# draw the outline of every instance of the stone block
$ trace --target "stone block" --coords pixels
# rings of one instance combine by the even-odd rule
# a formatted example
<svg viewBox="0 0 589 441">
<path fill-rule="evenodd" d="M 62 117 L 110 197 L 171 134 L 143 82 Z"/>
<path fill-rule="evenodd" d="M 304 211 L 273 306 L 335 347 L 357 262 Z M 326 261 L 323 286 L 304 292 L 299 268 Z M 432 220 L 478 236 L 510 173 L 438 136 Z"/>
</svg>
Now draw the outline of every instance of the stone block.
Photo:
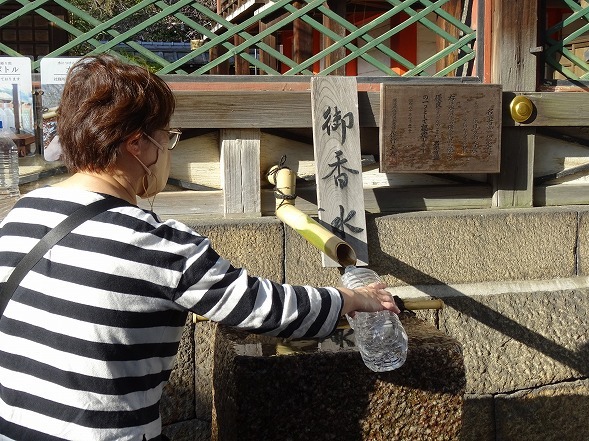
<svg viewBox="0 0 589 441">
<path fill-rule="evenodd" d="M 256 441 L 333 440 L 342 441 L 439 440 L 459 440 L 465 382 L 465 376 L 460 346 L 455 340 L 441 333 L 432 326 L 414 317 L 403 314 L 402 320 L 409 337 L 409 351 L 406 363 L 400 369 L 384 373 L 374 373 L 365 367 L 353 343 L 353 332 L 349 330 L 338 331 L 329 339 L 320 342 L 315 350 L 284 355 L 276 355 L 277 339 L 238 332 L 219 326 L 216 341 L 215 355 L 213 441 Z"/>
<path fill-rule="evenodd" d="M 213 385 L 212 381 L 214 346 L 215 336 L 217 324 L 213 322 L 199 322 L 196 326 L 194 337 L 195 349 L 195 412 L 196 418 L 207 421 L 211 421 L 212 415 L 212 395 Z"/>
<path fill-rule="evenodd" d="M 536 387 L 556 382 L 587 377 L 589 373 L 589 329 L 586 325 L 589 319 L 589 278 L 572 278 L 548 281 L 496 283 L 444 286 L 438 288 L 426 287 L 429 293 L 443 299 L 445 307 L 439 314 L 439 326 L 441 330 L 459 341 L 462 345 L 467 375 L 467 393 L 478 394 L 505 392 Z"/>
<path fill-rule="evenodd" d="M 577 213 L 571 210 L 535 208 L 511 210 L 477 210 L 408 213 L 367 218 L 370 266 L 392 286 L 407 284 L 467 283 L 500 280 L 526 280 L 568 277 L 576 275 L 574 256 L 577 238 Z"/>
<path fill-rule="evenodd" d="M 589 276 L 589 210 L 585 208 L 580 210 L 579 215 L 578 249 L 577 251 L 578 257 L 578 275 L 583 276 Z"/>
<path fill-rule="evenodd" d="M 339 268 L 323 268 L 322 263 L 321 252 L 307 241 L 289 226 L 285 225 L 285 279 L 286 283 L 298 285 L 327 286 L 341 286 L 341 272 Z"/>
<path fill-rule="evenodd" d="M 495 423 L 494 400 L 493 395 L 479 395 L 465 394 L 463 410 L 463 419 L 460 437 L 460 441 L 496 441 L 495 430 L 494 431 Z"/>
<path fill-rule="evenodd" d="M 231 262 L 233 266 L 246 268 L 251 275 L 264 277 L 281 283 L 284 277 L 283 271 L 284 255 L 284 231 L 282 223 L 274 218 L 236 219 L 207 219 L 179 218 L 177 219 L 192 228 L 200 234 L 209 238 L 213 247 L 218 254 Z"/>
<path fill-rule="evenodd" d="M 163 425 L 171 424 L 180 421 L 191 419 L 195 417 L 195 402 L 194 397 L 195 393 L 194 374 L 195 370 L 193 337 L 194 333 L 194 325 L 192 322 L 192 314 L 189 314 L 183 332 L 180 343 L 175 365 L 170 376 L 169 381 L 163 389 L 162 396 L 160 403 L 160 412 Z"/>
<path fill-rule="evenodd" d="M 171 441 L 210 441 L 210 422 L 195 419 L 188 421 L 184 421 L 169 425 L 162 428 L 162 433 Z"/>
<path fill-rule="evenodd" d="M 497 395 L 495 399 L 497 439 L 502 440 L 533 441 L 585 441 L 589 439 L 589 424 L 587 420 L 589 413 L 589 380 L 585 379 L 577 381 L 555 384 L 531 390 L 522 390 L 514 393 Z"/>
</svg>

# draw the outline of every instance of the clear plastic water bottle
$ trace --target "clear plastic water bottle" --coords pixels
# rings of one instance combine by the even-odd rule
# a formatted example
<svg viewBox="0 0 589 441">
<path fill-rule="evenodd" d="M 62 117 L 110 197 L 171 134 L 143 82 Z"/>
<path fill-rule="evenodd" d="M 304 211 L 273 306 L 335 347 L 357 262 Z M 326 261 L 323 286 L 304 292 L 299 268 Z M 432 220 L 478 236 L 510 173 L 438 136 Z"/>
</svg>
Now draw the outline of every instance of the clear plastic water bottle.
<svg viewBox="0 0 589 441">
<path fill-rule="evenodd" d="M 19 171 L 18 148 L 10 136 L 10 132 L 2 126 L 2 122 L 0 122 L 0 198 L 4 199 L 13 198 L 17 198 L 20 196 L 19 183 Z"/>
<path fill-rule="evenodd" d="M 397 315 L 390 311 L 384 310 L 377 312 L 356 312 L 353 318 L 349 316 L 346 317 L 355 334 L 356 345 L 366 366 L 374 372 L 382 372 L 394 370 L 402 366 L 406 360 L 408 345 L 407 335 Z M 341 278 L 344 286 L 352 289 L 368 285 L 381 280 L 377 273 L 367 268 L 361 268 L 353 266 L 347 266 Z"/>
</svg>

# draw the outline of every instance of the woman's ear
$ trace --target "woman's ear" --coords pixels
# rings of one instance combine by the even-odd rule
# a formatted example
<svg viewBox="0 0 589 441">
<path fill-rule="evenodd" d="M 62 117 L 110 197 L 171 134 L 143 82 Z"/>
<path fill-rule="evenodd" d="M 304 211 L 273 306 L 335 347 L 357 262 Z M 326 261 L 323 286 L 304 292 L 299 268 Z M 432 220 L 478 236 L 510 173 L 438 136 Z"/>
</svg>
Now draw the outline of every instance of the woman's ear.
<svg viewBox="0 0 589 441">
<path fill-rule="evenodd" d="M 126 139 L 123 143 L 123 148 L 125 148 L 131 155 L 136 156 L 140 154 L 141 150 L 140 145 L 140 141 L 143 135 L 142 132 L 138 132 L 133 134 Z"/>
</svg>

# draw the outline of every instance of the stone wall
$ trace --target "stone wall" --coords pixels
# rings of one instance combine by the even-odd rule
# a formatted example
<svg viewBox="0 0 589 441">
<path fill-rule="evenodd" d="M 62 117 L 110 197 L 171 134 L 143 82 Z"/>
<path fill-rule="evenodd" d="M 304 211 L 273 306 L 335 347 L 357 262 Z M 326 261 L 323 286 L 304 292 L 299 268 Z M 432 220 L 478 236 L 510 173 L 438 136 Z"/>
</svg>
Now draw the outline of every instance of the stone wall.
<svg viewBox="0 0 589 441">
<path fill-rule="evenodd" d="M 466 371 L 466 390 L 460 440 L 588 440 L 589 432 L 586 416 L 589 411 L 589 332 L 587 328 L 589 305 L 589 207 L 570 206 L 554 208 L 509 209 L 407 213 L 367 218 L 370 266 L 382 276 L 396 294 L 405 297 L 429 295 L 442 298 L 446 306 L 443 310 L 418 312 L 418 316 L 461 343 Z M 330 285 L 339 284 L 339 269 L 322 267 L 318 251 L 290 229 L 273 218 L 242 220 L 198 220 L 187 218 L 181 220 L 210 238 L 217 251 L 236 265 L 246 267 L 253 274 L 297 284 Z M 166 432 L 175 440 L 209 440 L 212 417 L 212 357 L 216 324 L 208 323 L 189 324 L 182 342 L 178 366 L 167 389 L 162 408 Z"/>
</svg>

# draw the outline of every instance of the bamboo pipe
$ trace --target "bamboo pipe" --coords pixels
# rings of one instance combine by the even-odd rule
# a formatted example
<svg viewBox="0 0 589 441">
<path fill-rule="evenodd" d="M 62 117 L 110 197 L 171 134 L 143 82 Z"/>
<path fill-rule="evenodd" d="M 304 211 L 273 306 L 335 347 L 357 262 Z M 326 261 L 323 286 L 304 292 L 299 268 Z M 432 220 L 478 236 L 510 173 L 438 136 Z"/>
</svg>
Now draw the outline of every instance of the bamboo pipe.
<svg viewBox="0 0 589 441">
<path fill-rule="evenodd" d="M 276 214 L 278 218 L 291 227 L 310 243 L 343 266 L 355 265 L 357 260 L 355 252 L 349 244 L 333 234 L 294 206 L 296 179 L 296 175 L 290 168 L 282 166 L 282 160 L 281 165 L 271 167 L 267 174 L 268 181 L 275 186 L 276 204 Z M 404 300 L 395 296 L 398 306 L 403 310 L 443 309 L 444 304 L 441 299 L 424 299 Z M 347 327 L 347 322 L 345 319 L 340 325 L 344 322 Z"/>
<path fill-rule="evenodd" d="M 349 244 L 327 230 L 317 222 L 292 205 L 285 204 L 276 210 L 276 216 L 283 222 L 291 227 L 312 245 L 342 266 L 355 265 L 357 261 L 356 253 Z"/>
<path fill-rule="evenodd" d="M 344 267 L 350 265 L 355 265 L 357 261 L 356 253 L 349 244 L 329 231 L 309 216 L 305 214 L 294 206 L 295 193 L 296 175 L 293 171 L 286 167 L 273 166 L 267 174 L 269 182 L 275 186 L 276 206 L 276 216 L 284 223 L 292 228 L 311 244 Z"/>
<path fill-rule="evenodd" d="M 418 310 L 434 309 L 438 310 L 443 309 L 444 303 L 441 299 L 431 298 L 428 299 L 417 299 L 413 300 L 409 299 L 402 299 L 404 309 L 413 311 Z"/>
<path fill-rule="evenodd" d="M 409 299 L 405 299 L 401 302 L 403 303 L 402 311 L 408 310 L 411 311 L 431 309 L 439 310 L 444 308 L 444 302 L 440 299 L 431 298 L 433 299 L 417 299 L 413 300 Z M 193 313 L 193 321 L 195 323 L 208 321 L 208 319 L 202 316 Z M 342 318 L 338 326 L 338 329 L 349 328 L 348 319 Z M 389 289 L 390 292 L 393 289 Z"/>
<path fill-rule="evenodd" d="M 43 113 L 43 119 L 47 119 L 52 118 L 57 116 L 57 107 L 53 107 L 48 109 L 47 112 Z"/>
<path fill-rule="evenodd" d="M 276 202 L 276 214 L 278 218 L 291 227 L 310 243 L 318 249 L 343 266 L 355 265 L 357 260 L 355 252 L 349 244 L 330 232 L 310 217 L 299 210 L 294 206 L 296 178 L 296 174 L 286 167 L 273 166 L 267 173 L 268 181 L 275 186 Z M 398 306 L 403 310 L 443 309 L 444 304 L 441 299 L 433 299 L 398 300 Z M 193 323 L 208 321 L 205 317 L 193 313 Z M 341 318 L 337 328 L 342 329 L 349 328 L 348 320 Z"/>
</svg>

